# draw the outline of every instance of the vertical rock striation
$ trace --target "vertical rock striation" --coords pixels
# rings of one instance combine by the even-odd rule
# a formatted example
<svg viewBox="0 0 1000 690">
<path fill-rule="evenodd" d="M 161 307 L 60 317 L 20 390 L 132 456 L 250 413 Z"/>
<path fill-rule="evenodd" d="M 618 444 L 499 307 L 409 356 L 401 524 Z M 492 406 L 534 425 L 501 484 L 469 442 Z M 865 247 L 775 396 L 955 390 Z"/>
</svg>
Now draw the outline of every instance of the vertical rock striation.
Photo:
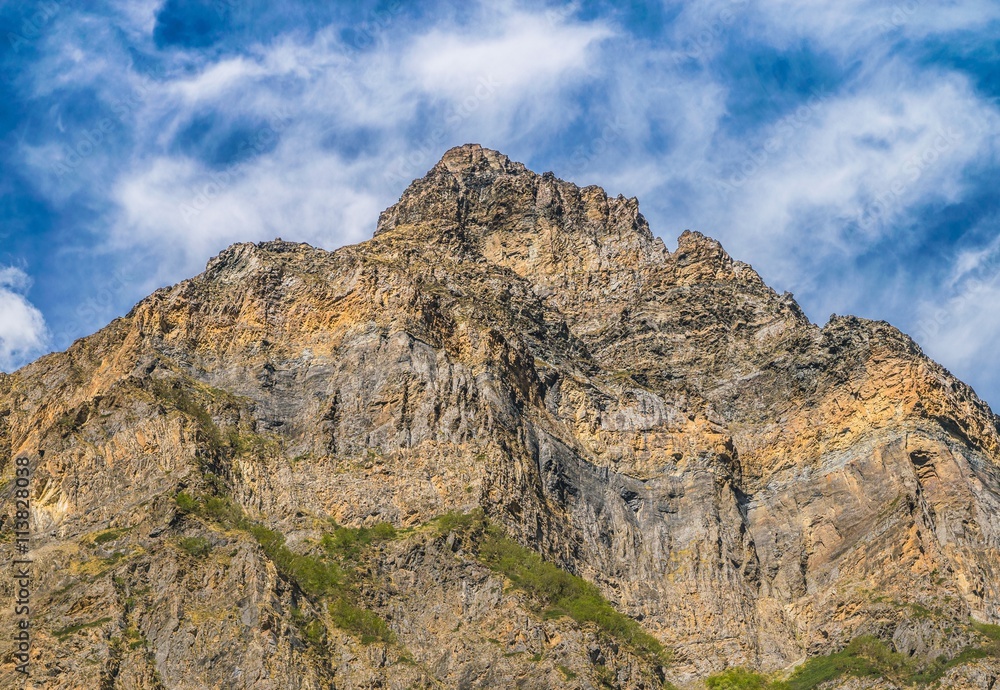
<svg viewBox="0 0 1000 690">
<path fill-rule="evenodd" d="M 750 267 L 698 232 L 685 232 L 672 253 L 652 234 L 635 201 L 532 172 L 494 151 L 471 145 L 453 149 L 381 216 L 373 240 L 331 252 L 289 242 L 234 245 L 212 260 L 202 275 L 158 291 L 100 332 L 0 380 L 0 469 L 10 495 L 14 457 L 31 459 L 33 554 L 38 574 L 34 667 L 50 687 L 426 687 L 657 686 L 663 671 L 585 624 L 544 618 L 458 535 L 428 531 L 429 520 L 480 508 L 517 541 L 585 580 L 674 652 L 667 676 L 684 683 L 730 664 L 775 671 L 869 633 L 918 658 L 953 656 L 971 641 L 969 618 L 1000 624 L 1000 442 L 997 419 L 973 391 L 923 355 L 914 342 L 887 323 L 835 316 L 822 329 L 809 322 L 791 296 L 775 294 Z M 254 533 L 187 514 L 177 496 L 222 493 L 253 523 L 284 534 L 290 552 L 310 554 L 330 519 L 354 528 L 388 521 L 409 536 L 360 555 L 359 597 L 389 624 L 395 642 L 372 646 L 331 625 L 319 642 L 295 621 L 324 616 L 321 605 Z M 988 687 L 990 671 L 981 665 L 962 670 L 970 687 Z M 0 684 L 16 677 L 8 653 L 0 659 Z M 210 556 L 192 558 L 195 537 L 209 541 Z M 13 607 L 3 604 L 0 626 L 10 627 Z M 2 526 L 7 534 L 14 509 L 7 500 Z M 0 555 L 9 560 L 14 544 L 0 542 Z"/>
</svg>

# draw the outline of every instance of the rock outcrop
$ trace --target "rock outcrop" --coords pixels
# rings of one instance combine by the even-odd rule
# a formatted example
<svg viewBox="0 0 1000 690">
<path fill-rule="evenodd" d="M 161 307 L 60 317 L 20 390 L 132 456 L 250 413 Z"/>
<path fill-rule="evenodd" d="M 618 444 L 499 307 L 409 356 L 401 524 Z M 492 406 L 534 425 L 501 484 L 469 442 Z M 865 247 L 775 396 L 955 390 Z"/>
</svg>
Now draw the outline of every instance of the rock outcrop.
<svg viewBox="0 0 1000 690">
<path fill-rule="evenodd" d="M 978 640 L 972 621 L 1000 624 L 1000 432 L 997 418 L 978 397 L 889 324 L 835 315 L 822 329 L 712 239 L 685 231 L 673 253 L 652 234 L 635 201 L 532 172 L 494 151 L 466 145 L 452 150 L 380 217 L 373 240 L 331 252 L 285 241 L 234 245 L 212 260 L 202 275 L 158 291 L 100 332 L 0 379 L 0 480 L 6 483 L 0 558 L 15 558 L 15 458 L 31 462 L 32 687 L 170 688 L 469 687 L 656 687 L 666 679 L 682 685 L 733 664 L 773 673 L 871 634 L 916 659 L 952 658 Z M 666 667 L 579 617 L 545 615 L 531 595 L 479 556 L 467 533 L 433 528 L 435 518 L 477 510 L 543 559 L 596 585 L 603 597 L 673 652 Z M 348 528 L 393 524 L 397 537 L 350 554 L 354 605 L 383 619 L 392 634 L 372 643 L 338 622 L 326 599 L 296 580 L 263 530 L 284 535 L 283 554 L 314 554 L 331 519 Z M 956 687 L 990 688 L 997 678 L 995 660 L 973 659 L 948 671 Z M 179 496 L 214 497 L 245 517 L 231 520 L 185 505 Z M 21 683 L 8 634 L 0 650 L 0 686 Z M 14 627 L 13 585 L 3 582 L 0 630 Z"/>
</svg>

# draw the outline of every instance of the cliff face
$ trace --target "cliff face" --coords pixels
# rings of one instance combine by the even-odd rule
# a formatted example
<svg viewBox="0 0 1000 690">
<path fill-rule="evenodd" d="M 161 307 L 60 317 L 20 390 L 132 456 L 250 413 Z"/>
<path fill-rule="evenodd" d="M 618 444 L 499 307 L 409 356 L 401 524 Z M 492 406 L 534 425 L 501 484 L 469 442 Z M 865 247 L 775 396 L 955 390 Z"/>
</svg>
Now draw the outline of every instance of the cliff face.
<svg viewBox="0 0 1000 690">
<path fill-rule="evenodd" d="M 332 253 L 289 242 L 233 245 L 195 278 L 158 291 L 98 333 L 0 380 L 0 477 L 12 494 L 16 457 L 30 458 L 34 573 L 33 687 L 454 687 L 657 687 L 665 678 L 684 684 L 730 664 L 775 671 L 872 634 L 913 658 L 951 657 L 978 640 L 969 619 L 1000 624 L 1000 435 L 997 418 L 975 395 L 889 324 L 835 316 L 823 329 L 809 323 L 790 295 L 778 295 L 710 238 L 685 231 L 674 253 L 653 236 L 635 201 L 534 173 L 493 151 L 470 145 L 452 150 L 380 217 L 374 239 Z M 669 665 L 580 615 L 556 615 L 483 543 L 500 530 L 547 561 L 596 585 L 605 599 L 671 650 Z M 366 637 L 336 609 L 342 595 L 314 584 L 295 558 L 321 552 L 347 574 L 353 609 L 376 616 L 388 629 Z M 341 552 L 320 539 L 331 529 L 350 529 L 392 523 L 392 536 Z M 987 657 L 949 670 L 953 687 L 993 687 L 1000 669 Z M 20 683 L 10 651 L 0 655 L 0 686 Z M 478 509 L 495 525 L 485 531 L 456 516 Z M 14 626 L 13 605 L 2 604 L 0 629 Z M 2 531 L 9 536 L 15 510 L 7 500 Z M 9 563 L 16 545 L 6 538 L 0 556 Z"/>
</svg>

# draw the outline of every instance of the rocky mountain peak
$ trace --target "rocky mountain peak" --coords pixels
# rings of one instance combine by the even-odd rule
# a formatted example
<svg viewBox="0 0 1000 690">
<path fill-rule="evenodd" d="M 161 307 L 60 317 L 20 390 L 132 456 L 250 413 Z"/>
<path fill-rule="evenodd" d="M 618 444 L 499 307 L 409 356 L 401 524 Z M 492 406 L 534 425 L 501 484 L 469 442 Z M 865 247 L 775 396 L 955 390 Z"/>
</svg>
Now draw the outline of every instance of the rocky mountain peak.
<svg viewBox="0 0 1000 690">
<path fill-rule="evenodd" d="M 433 236 L 461 237 L 476 242 L 494 233 L 505 233 L 513 236 L 537 230 L 540 225 L 563 232 L 582 232 L 597 241 L 636 233 L 646 243 L 653 240 L 646 221 L 639 212 L 637 199 L 610 198 L 601 187 L 591 186 L 582 189 L 547 172 L 540 176 L 501 153 L 473 143 L 450 149 L 425 176 L 412 182 L 402 195 L 400 201 L 380 214 L 376 236 L 402 226 L 407 232 Z"/>
<path fill-rule="evenodd" d="M 823 687 L 898 688 L 915 678 L 939 678 L 942 687 L 995 689 L 1000 662 L 1000 439 L 996 418 L 975 394 L 886 323 L 836 316 L 821 330 L 712 238 L 687 230 L 672 253 L 652 233 L 635 200 L 530 171 L 495 151 L 469 144 L 450 151 L 381 216 L 375 239 L 331 252 L 287 241 L 235 244 L 210 261 L 204 273 L 158 291 L 100 332 L 0 379 L 0 486 L 15 487 L 20 458 L 30 465 L 33 669 L 52 688 L 500 687 L 653 690 L 670 681 L 693 689 L 708 674 L 736 664 L 787 677 L 804 658 L 815 657 L 824 673 L 860 647 L 868 678 L 830 678 Z M 0 650 L 0 687 L 20 687 L 10 635 Z M 12 587 L 0 601 L 0 629 L 16 630 Z M 22 519 L 9 499 L 0 512 L 5 537 Z M 0 560 L 17 559 L 14 539 L 0 537 Z"/>
<path fill-rule="evenodd" d="M 462 184 L 467 184 L 474 179 L 490 179 L 502 174 L 512 175 L 521 174 L 536 175 L 520 163 L 513 162 L 505 155 L 497 151 L 485 148 L 478 144 L 467 144 L 450 149 L 444 153 L 441 159 L 431 171 L 446 171 L 452 174 Z"/>
</svg>

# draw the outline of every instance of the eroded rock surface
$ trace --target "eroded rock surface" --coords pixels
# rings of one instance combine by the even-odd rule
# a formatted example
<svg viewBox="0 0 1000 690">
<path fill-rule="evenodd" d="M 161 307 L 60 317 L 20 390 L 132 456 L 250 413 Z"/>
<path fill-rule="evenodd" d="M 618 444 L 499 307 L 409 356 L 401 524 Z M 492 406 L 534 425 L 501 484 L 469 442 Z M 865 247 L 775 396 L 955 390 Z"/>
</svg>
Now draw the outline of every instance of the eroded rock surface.
<svg viewBox="0 0 1000 690">
<path fill-rule="evenodd" d="M 0 468 L 10 496 L 16 457 L 31 458 L 35 607 L 32 687 L 186 688 L 455 687 L 655 687 L 660 679 L 646 662 L 571 619 L 545 620 L 497 575 L 455 546 L 421 532 L 370 555 L 367 605 L 387 621 L 398 642 L 368 645 L 333 627 L 318 648 L 291 619 L 315 604 L 278 572 L 257 543 L 244 532 L 212 529 L 178 513 L 177 492 L 224 491 L 253 519 L 286 535 L 291 549 L 309 550 L 329 517 L 344 525 L 416 528 L 445 513 L 480 508 L 522 544 L 598 586 L 606 598 L 674 651 L 667 677 L 680 685 L 732 664 L 774 672 L 870 633 L 919 658 L 953 656 L 970 643 L 969 619 L 1000 624 L 1000 435 L 997 418 L 972 390 L 923 355 L 915 343 L 887 323 L 835 316 L 822 329 L 809 322 L 790 295 L 779 295 L 711 238 L 685 231 L 672 253 L 651 232 L 635 201 L 534 173 L 496 152 L 472 145 L 453 149 L 381 216 L 374 239 L 332 253 L 288 241 L 235 245 L 210 261 L 204 274 L 155 293 L 100 332 L 0 380 Z M 985 660 L 949 671 L 954 687 L 987 688 L 996 683 L 996 663 Z M 178 548 L 178 540 L 198 534 L 212 543 L 211 555 L 197 560 Z M 0 654 L 0 685 L 19 683 L 9 651 Z M 4 582 L 0 630 L 12 626 L 11 584 Z M 3 531 L 9 536 L 15 507 L 6 498 Z M 0 555 L 8 563 L 15 547 L 7 536 Z"/>
</svg>

